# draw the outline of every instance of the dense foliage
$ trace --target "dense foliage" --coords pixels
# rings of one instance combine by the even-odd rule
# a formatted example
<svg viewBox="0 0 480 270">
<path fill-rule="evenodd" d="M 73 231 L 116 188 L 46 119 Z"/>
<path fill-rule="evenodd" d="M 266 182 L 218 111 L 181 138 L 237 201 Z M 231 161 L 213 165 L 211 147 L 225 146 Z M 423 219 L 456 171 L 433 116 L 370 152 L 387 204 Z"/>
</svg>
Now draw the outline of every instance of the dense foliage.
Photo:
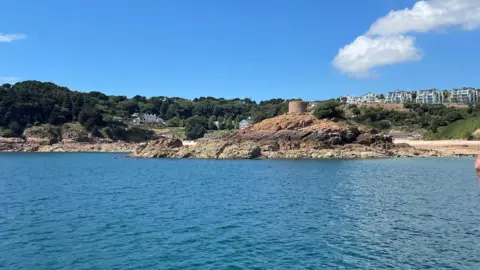
<svg viewBox="0 0 480 270">
<path fill-rule="evenodd" d="M 341 102 L 336 100 L 328 100 L 321 103 L 316 106 L 313 113 L 318 119 L 331 118 L 337 118 L 342 116 L 342 111 L 338 108 L 341 104 Z"/>
<path fill-rule="evenodd" d="M 425 139 L 432 139 L 436 140 L 447 139 L 479 139 L 478 134 L 474 134 L 475 130 L 480 129 L 480 117 L 472 117 L 467 119 L 459 120 L 444 127 L 439 127 L 437 132 L 427 132 L 425 135 Z"/>
<path fill-rule="evenodd" d="M 160 96 L 148 98 L 138 95 L 131 98 L 124 96 L 109 96 L 96 91 L 87 93 L 83 92 L 72 91 L 65 87 L 58 86 L 52 83 L 47 83 L 36 81 L 24 81 L 14 85 L 4 84 L 0 88 L 0 135 L 7 136 L 20 136 L 26 126 L 45 124 L 60 125 L 71 122 L 79 122 L 89 131 L 99 136 L 112 136 L 118 139 L 122 139 L 126 136 L 131 136 L 132 129 L 120 121 L 114 121 L 115 116 L 127 119 L 134 113 L 152 113 L 166 120 L 166 124 L 173 127 L 185 126 L 188 119 L 194 116 L 200 117 L 205 129 L 233 129 L 242 118 L 250 117 L 255 121 L 259 121 L 285 113 L 288 109 L 288 101 L 283 99 L 274 99 L 257 103 L 249 99 L 219 99 L 211 97 L 202 97 L 191 100 L 181 98 Z M 214 120 L 219 122 L 218 127 L 213 125 Z"/>
<path fill-rule="evenodd" d="M 186 121 L 185 131 L 185 135 L 187 139 L 194 140 L 203 137 L 206 132 L 207 122 L 202 117 L 198 116 L 193 116 Z"/>
<path fill-rule="evenodd" d="M 405 104 L 405 108 L 403 111 L 389 110 L 378 108 L 352 107 L 351 110 L 355 120 L 361 123 L 372 125 L 380 129 L 388 129 L 392 127 L 398 127 L 406 129 L 423 129 L 435 134 L 441 126 L 443 127 L 462 119 L 474 118 L 480 116 L 480 106 L 472 106 L 468 108 L 459 108 L 447 107 L 443 105 L 432 105 L 410 104 Z"/>
</svg>

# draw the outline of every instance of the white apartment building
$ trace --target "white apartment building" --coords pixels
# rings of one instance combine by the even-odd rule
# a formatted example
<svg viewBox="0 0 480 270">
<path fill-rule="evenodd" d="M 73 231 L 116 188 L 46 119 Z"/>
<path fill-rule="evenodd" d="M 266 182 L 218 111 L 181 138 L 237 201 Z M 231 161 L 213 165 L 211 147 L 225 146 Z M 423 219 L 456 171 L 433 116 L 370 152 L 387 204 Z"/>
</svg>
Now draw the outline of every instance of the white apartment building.
<svg viewBox="0 0 480 270">
<path fill-rule="evenodd" d="M 360 102 L 365 103 L 378 103 L 379 101 L 378 97 L 377 99 L 377 94 L 373 93 L 374 92 L 370 92 L 366 94 L 361 96 L 360 98 Z"/>
<path fill-rule="evenodd" d="M 427 90 L 421 90 L 417 93 L 416 102 L 416 103 L 423 104 L 443 104 L 444 100 L 442 92 L 436 89 L 431 89 Z"/>
<path fill-rule="evenodd" d="M 450 102 L 456 104 L 472 104 L 477 102 L 478 100 L 478 94 L 476 89 L 472 88 L 464 88 L 460 89 L 455 89 L 451 91 L 450 96 Z"/>
<path fill-rule="evenodd" d="M 397 90 L 393 92 L 389 92 L 386 98 L 386 102 L 389 103 L 404 103 L 412 101 L 412 94 L 409 92 L 408 92 L 401 90 Z"/>
<path fill-rule="evenodd" d="M 353 96 L 347 95 L 348 96 L 344 96 L 340 98 L 344 103 L 349 104 L 357 104 L 361 102 L 360 99 L 360 97 Z"/>
</svg>

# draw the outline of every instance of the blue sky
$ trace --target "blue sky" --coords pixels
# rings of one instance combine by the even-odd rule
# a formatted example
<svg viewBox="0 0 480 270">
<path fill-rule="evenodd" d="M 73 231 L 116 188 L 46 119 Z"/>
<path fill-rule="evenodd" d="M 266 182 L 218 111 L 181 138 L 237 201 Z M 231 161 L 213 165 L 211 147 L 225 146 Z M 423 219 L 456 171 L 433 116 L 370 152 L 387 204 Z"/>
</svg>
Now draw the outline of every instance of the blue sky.
<svg viewBox="0 0 480 270">
<path fill-rule="evenodd" d="M 360 94 L 370 91 L 382 93 L 397 89 L 413 90 L 436 87 L 442 89 L 466 86 L 480 87 L 479 65 L 480 17 L 470 11 L 480 9 L 479 0 L 432 0 L 423 5 L 407 0 L 348 0 L 344 1 L 292 0 L 146 0 L 138 1 L 116 0 L 50 1 L 3 0 L 0 4 L 0 81 L 33 80 L 50 81 L 74 90 L 87 91 L 95 90 L 117 95 L 176 96 L 191 98 L 200 96 L 233 97 L 246 97 L 258 100 L 280 97 L 285 98 L 323 99 L 348 94 Z M 443 11 L 444 17 L 417 16 L 436 13 L 430 11 Z"/>
</svg>

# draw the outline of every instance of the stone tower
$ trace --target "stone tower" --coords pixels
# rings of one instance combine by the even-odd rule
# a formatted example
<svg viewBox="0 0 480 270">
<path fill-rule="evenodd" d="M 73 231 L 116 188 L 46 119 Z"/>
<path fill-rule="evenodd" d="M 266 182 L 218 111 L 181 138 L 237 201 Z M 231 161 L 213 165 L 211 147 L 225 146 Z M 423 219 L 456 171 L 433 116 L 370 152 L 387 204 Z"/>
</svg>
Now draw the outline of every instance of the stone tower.
<svg viewBox="0 0 480 270">
<path fill-rule="evenodd" d="M 307 112 L 308 103 L 307 102 L 299 101 L 290 101 L 289 104 L 289 113 L 303 113 Z"/>
</svg>

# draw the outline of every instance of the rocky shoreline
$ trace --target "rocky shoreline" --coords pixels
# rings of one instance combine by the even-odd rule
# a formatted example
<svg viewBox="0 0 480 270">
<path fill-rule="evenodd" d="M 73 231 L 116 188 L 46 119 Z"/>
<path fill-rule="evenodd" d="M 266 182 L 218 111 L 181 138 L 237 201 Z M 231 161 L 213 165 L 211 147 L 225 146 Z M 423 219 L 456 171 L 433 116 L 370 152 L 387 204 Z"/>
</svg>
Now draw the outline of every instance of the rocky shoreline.
<svg viewBox="0 0 480 270">
<path fill-rule="evenodd" d="M 137 148 L 137 151 L 128 156 L 131 158 L 185 158 L 208 159 L 352 159 L 375 158 L 392 158 L 415 157 L 455 157 L 472 156 L 470 155 L 445 153 L 433 150 L 418 149 L 404 145 L 400 146 L 393 146 L 387 149 L 356 144 L 351 144 L 343 146 L 339 146 L 323 149 L 300 149 L 280 150 L 272 149 L 272 145 L 266 144 L 262 145 L 256 142 L 250 141 L 239 142 L 227 141 L 214 141 L 204 142 L 194 146 L 173 146 L 182 142 L 174 139 L 160 139 L 150 142 L 142 147 Z"/>
<path fill-rule="evenodd" d="M 183 145 L 181 141 L 176 139 L 163 138 L 152 141 L 138 148 L 130 157 L 135 158 L 189 158 L 212 159 L 343 159 L 374 158 L 411 157 L 433 157 L 462 156 L 431 150 L 413 148 L 407 144 L 395 144 L 390 136 L 380 135 L 375 130 L 342 122 L 323 120 L 319 120 L 310 115 L 293 115 L 289 114 L 266 120 L 251 127 L 237 132 L 231 136 L 221 139 L 201 141 L 195 145 Z"/>
<path fill-rule="evenodd" d="M 50 144 L 42 141 L 38 141 L 34 142 L 30 140 L 26 140 L 18 138 L 0 138 L 0 152 L 119 152 L 130 153 L 135 152 L 137 148 L 146 144 L 138 143 L 114 142 L 96 142 L 92 143 L 86 142 L 62 142 Z"/>
<path fill-rule="evenodd" d="M 212 140 L 201 142 L 196 145 L 183 145 L 181 140 L 164 138 L 142 143 L 113 142 L 109 143 L 58 143 L 47 145 L 26 143 L 23 139 L 10 139 L 0 138 L 0 152 L 90 152 L 133 153 L 127 156 L 133 158 L 187 158 L 210 159 L 349 159 L 372 158 L 417 157 L 474 157 L 474 153 L 452 152 L 446 152 L 427 149 L 419 149 L 403 144 L 393 146 L 387 149 L 356 144 L 352 144 L 321 149 L 306 148 L 283 150 L 278 149 L 275 142 L 270 143 L 250 141 L 244 141 Z"/>
<path fill-rule="evenodd" d="M 308 114 L 288 114 L 265 120 L 249 128 L 238 131 L 232 135 L 218 139 L 203 139 L 194 144 L 184 143 L 180 139 L 166 138 L 160 138 L 142 143 L 117 142 L 90 137 L 84 138 L 63 133 L 61 140 L 54 140 L 32 132 L 26 133 L 25 139 L 15 138 L 0 138 L 0 152 L 115 152 L 132 153 L 127 157 L 134 158 L 187 158 L 210 159 L 349 159 L 372 158 L 417 157 L 450 157 L 473 156 L 477 153 L 472 151 L 440 151 L 436 149 L 421 147 L 413 147 L 407 143 L 394 143 L 391 137 L 380 134 L 373 129 L 336 120 L 319 120 Z"/>
</svg>

